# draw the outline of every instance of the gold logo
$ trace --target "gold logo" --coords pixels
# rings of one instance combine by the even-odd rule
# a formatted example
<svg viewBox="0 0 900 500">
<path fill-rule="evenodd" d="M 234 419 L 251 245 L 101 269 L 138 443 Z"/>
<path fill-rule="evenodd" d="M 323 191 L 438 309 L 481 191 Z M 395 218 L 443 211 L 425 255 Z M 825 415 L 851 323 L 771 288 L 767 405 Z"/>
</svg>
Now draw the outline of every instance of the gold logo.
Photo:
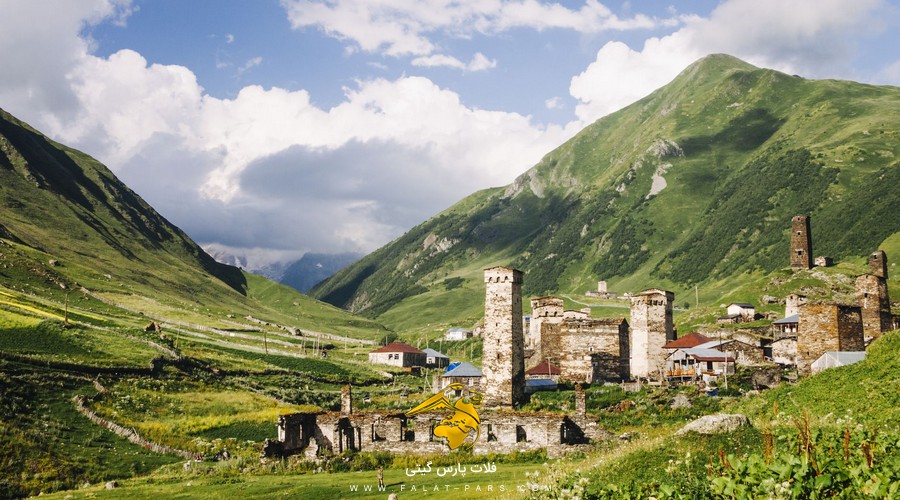
<svg viewBox="0 0 900 500">
<path fill-rule="evenodd" d="M 471 449 L 480 436 L 480 420 L 477 410 L 481 406 L 482 394 L 472 390 L 468 390 L 469 396 L 459 396 L 453 404 L 444 393 L 449 389 L 456 391 L 464 391 L 464 386 L 459 383 L 452 383 L 414 408 L 405 413 L 410 416 L 429 411 L 452 410 L 452 414 L 447 414 L 433 430 L 434 436 L 446 438 L 449 449 L 454 450 L 461 446 L 465 449 Z M 471 441 L 466 440 L 474 435 Z"/>
</svg>

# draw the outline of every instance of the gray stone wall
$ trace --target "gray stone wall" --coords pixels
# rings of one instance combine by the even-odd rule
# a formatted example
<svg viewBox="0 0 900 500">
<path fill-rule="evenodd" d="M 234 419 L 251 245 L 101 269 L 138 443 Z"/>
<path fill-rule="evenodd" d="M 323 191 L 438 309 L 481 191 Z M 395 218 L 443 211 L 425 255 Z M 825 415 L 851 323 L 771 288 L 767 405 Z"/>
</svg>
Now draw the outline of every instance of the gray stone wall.
<svg viewBox="0 0 900 500">
<path fill-rule="evenodd" d="M 541 333 L 543 350 L 541 359 L 547 359 L 560 368 L 560 379 L 573 382 L 593 383 L 603 381 L 618 381 L 628 378 L 629 335 L 628 322 L 623 318 L 604 318 L 600 319 L 568 319 L 558 324 L 544 324 Z"/>
<path fill-rule="evenodd" d="M 483 404 L 485 408 L 498 407 L 511 409 L 525 403 L 524 340 L 522 321 L 522 301 L 521 288 L 524 274 L 518 270 L 501 267 L 484 270 L 484 278 L 486 285 L 485 310 L 483 337 L 482 378 L 481 385 L 484 397 Z"/>
</svg>

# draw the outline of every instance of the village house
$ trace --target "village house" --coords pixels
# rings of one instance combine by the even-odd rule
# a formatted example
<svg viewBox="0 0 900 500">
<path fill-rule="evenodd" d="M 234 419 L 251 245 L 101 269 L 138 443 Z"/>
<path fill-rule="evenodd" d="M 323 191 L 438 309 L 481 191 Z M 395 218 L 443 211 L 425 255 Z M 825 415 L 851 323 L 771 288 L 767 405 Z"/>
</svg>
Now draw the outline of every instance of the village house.
<svg viewBox="0 0 900 500">
<path fill-rule="evenodd" d="M 482 371 L 473 365 L 466 362 L 454 362 L 448 366 L 446 371 L 435 379 L 433 384 L 434 392 L 439 392 L 452 383 L 460 383 L 465 387 L 472 390 L 476 390 L 481 386 Z"/>
<path fill-rule="evenodd" d="M 761 365 L 766 363 L 762 348 L 757 345 L 750 344 L 733 338 L 728 339 L 714 340 L 696 346 L 696 348 L 705 349 L 713 349 L 732 356 L 736 365 L 741 366 L 754 366 Z"/>
<path fill-rule="evenodd" d="M 393 342 L 369 353 L 369 362 L 375 364 L 383 364 L 406 368 L 415 367 L 422 367 L 426 366 L 426 354 L 422 351 L 402 342 Z"/>
<path fill-rule="evenodd" d="M 444 340 L 451 341 L 462 341 L 472 337 L 473 333 L 472 330 L 467 329 L 463 328 L 451 328 L 447 330 L 444 336 Z"/>
<path fill-rule="evenodd" d="M 734 373 L 735 367 L 735 358 L 725 353 L 711 348 L 692 347 L 677 349 L 670 354 L 666 361 L 666 378 L 693 378 L 715 376 Z"/>
<path fill-rule="evenodd" d="M 546 360 L 545 360 L 536 366 L 526 371 L 526 380 L 541 379 L 548 379 L 555 382 L 558 381 L 561 373 L 560 368 Z"/>
<path fill-rule="evenodd" d="M 773 332 L 777 338 L 778 337 L 792 334 L 796 335 L 799 328 L 799 314 L 795 314 L 778 320 L 773 322 Z"/>
<path fill-rule="evenodd" d="M 431 348 L 427 348 L 422 350 L 426 355 L 425 367 L 430 368 L 444 368 L 448 366 L 450 362 L 449 357 Z"/>
<path fill-rule="evenodd" d="M 663 345 L 663 348 L 667 350 L 670 353 L 677 349 L 683 348 L 694 347 L 711 341 L 712 339 L 702 334 L 696 332 L 692 332 L 685 335 L 674 340 L 670 341 Z"/>
<path fill-rule="evenodd" d="M 740 317 L 740 322 L 753 322 L 756 318 L 755 306 L 748 303 L 733 303 L 726 306 L 727 316 L 736 316 Z"/>
</svg>

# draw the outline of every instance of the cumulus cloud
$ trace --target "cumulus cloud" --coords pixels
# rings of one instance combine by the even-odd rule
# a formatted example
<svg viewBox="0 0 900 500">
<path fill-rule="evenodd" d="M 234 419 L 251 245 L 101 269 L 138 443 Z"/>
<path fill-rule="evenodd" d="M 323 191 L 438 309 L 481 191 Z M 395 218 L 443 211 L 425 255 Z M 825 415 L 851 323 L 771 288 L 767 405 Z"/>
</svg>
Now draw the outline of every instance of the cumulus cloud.
<svg viewBox="0 0 900 500">
<path fill-rule="evenodd" d="M 465 63 L 455 57 L 444 55 L 434 55 L 416 58 L 411 61 L 412 66 L 427 67 L 449 67 L 471 72 L 483 71 L 495 68 L 497 64 L 496 60 L 491 60 L 478 51 L 469 63 Z"/>
<path fill-rule="evenodd" d="M 426 2 L 418 0 L 281 0 L 294 28 L 315 27 L 338 39 L 346 41 L 366 52 L 380 52 L 395 56 L 425 56 L 434 53 L 437 45 L 431 38 L 437 35 L 468 37 L 474 33 L 493 34 L 517 28 L 526 28 L 538 30 L 565 29 L 590 34 L 613 30 L 643 29 L 678 24 L 677 19 L 669 18 L 661 20 L 640 14 L 630 18 L 620 18 L 604 5 L 596 0 L 588 0 L 578 9 L 571 9 L 560 4 L 534 0 L 502 0 L 487 2 L 480 0 L 437 0 Z"/>
<path fill-rule="evenodd" d="M 269 249 L 272 253 L 315 251 L 371 251 L 456 200 L 484 186 L 507 184 L 565 138 L 568 130 L 534 124 L 529 116 L 467 107 L 455 93 L 419 76 L 359 81 L 345 89 L 344 101 L 326 110 L 313 104 L 308 91 L 246 86 L 234 98 L 217 98 L 207 94 L 187 67 L 151 63 L 135 50 L 120 50 L 107 57 L 97 57 L 82 34 L 85 23 L 120 17 L 128 5 L 97 0 L 65 3 L 67 22 L 51 22 L 49 29 L 20 30 L 49 6 L 16 3 L 19 19 L 2 18 L 0 28 L 16 28 L 15 36 L 0 38 L 0 102 L 3 107 L 58 140 L 88 152 L 107 164 L 128 184 L 200 243 L 216 242 L 231 248 Z M 479 54 L 465 68 L 472 71 L 494 63 Z"/>
<path fill-rule="evenodd" d="M 683 68 L 700 57 L 713 53 L 728 53 L 757 65 L 812 77 L 849 77 L 855 38 L 864 26 L 868 29 L 879 24 L 874 15 L 885 6 L 883 0 L 862 0 L 850 3 L 839 0 L 801 0 L 790 2 L 775 0 L 729 0 L 716 7 L 708 18 L 693 16 L 683 18 L 685 26 L 667 36 L 648 38 L 639 51 L 619 42 L 609 42 L 599 50 L 595 61 L 571 80 L 570 94 L 581 102 L 575 111 L 582 123 L 589 123 L 644 96 L 673 79 Z"/>
</svg>

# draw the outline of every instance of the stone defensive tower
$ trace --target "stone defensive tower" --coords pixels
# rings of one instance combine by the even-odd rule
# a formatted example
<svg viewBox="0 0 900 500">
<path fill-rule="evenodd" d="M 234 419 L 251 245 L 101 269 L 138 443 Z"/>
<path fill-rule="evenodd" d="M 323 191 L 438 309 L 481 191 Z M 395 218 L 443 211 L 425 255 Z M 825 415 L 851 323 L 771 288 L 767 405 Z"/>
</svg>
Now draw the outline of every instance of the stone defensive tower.
<svg viewBox="0 0 900 500">
<path fill-rule="evenodd" d="M 502 267 L 495 267 L 484 270 L 484 278 L 486 285 L 485 312 L 483 336 L 483 361 L 481 386 L 484 398 L 482 404 L 486 407 L 495 407 L 511 409 L 524 403 L 525 397 L 524 341 L 522 317 L 522 299 L 521 288 L 524 274 L 519 270 Z"/>
<path fill-rule="evenodd" d="M 880 278 L 888 279 L 888 269 L 886 253 L 882 250 L 879 250 L 870 254 L 868 261 L 870 269 L 869 273 Z"/>
<path fill-rule="evenodd" d="M 858 277 L 856 281 L 856 300 L 860 307 L 864 334 L 867 337 L 878 337 L 884 332 L 891 330 L 891 307 L 887 284 L 887 280 L 874 274 L 866 274 Z"/>
<path fill-rule="evenodd" d="M 536 354 L 531 357 L 526 363 L 526 369 L 532 368 L 541 362 L 543 357 L 538 354 L 541 352 L 541 327 L 546 323 L 561 323 L 564 319 L 564 302 L 561 298 L 549 296 L 531 298 L 532 313 L 528 331 L 525 334 L 525 348 L 534 350 Z"/>
<path fill-rule="evenodd" d="M 675 339 L 673 315 L 674 292 L 657 289 L 649 289 L 631 297 L 631 327 L 629 344 L 630 348 L 630 375 L 634 378 L 658 378 L 660 372 L 665 366 L 665 360 L 668 353 L 662 346 L 669 341 Z"/>
<path fill-rule="evenodd" d="M 794 268 L 805 269 L 811 269 L 813 265 L 812 242 L 810 228 L 810 220 L 809 216 L 803 215 L 797 215 L 792 218 L 790 267 Z"/>
</svg>

